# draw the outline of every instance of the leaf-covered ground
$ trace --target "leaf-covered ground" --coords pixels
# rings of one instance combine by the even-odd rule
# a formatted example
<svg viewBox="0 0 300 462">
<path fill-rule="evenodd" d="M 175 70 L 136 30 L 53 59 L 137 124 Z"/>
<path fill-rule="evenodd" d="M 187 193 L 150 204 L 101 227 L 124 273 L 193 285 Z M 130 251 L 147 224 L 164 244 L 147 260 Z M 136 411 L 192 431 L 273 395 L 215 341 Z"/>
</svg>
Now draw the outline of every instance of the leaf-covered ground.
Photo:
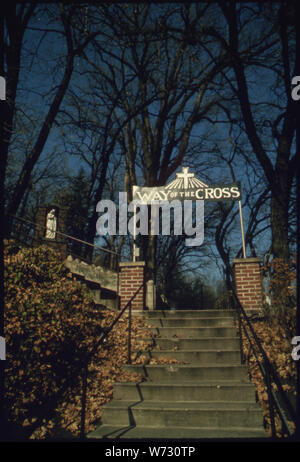
<svg viewBox="0 0 300 462">
<path fill-rule="evenodd" d="M 113 398 L 113 387 L 115 382 L 139 382 L 144 379 L 136 373 L 130 373 L 124 370 L 123 366 L 128 363 L 128 313 L 125 312 L 108 336 L 108 340 L 98 351 L 89 367 L 87 399 L 86 406 L 86 415 L 85 432 L 89 433 L 101 424 L 102 407 Z M 80 431 L 82 387 L 78 387 L 72 392 L 72 397 L 57 408 L 57 418 L 47 422 L 33 433 L 32 438 L 63 437 L 78 436 Z M 132 351 L 131 358 L 132 364 L 171 364 L 178 361 L 175 359 L 168 359 L 163 357 L 150 359 L 146 352 L 152 348 L 152 333 L 144 317 L 132 316 L 131 333 L 132 337 L 131 344 Z M 100 313 L 104 316 L 102 326 L 106 328 L 111 325 L 118 313 L 107 310 Z"/>
<path fill-rule="evenodd" d="M 56 253 L 47 246 L 29 249 L 22 248 L 10 241 L 5 247 L 5 335 L 7 343 L 6 382 L 6 401 L 8 420 L 21 427 L 29 439 L 46 439 L 52 437 L 78 437 L 80 430 L 82 385 L 79 374 L 102 331 L 111 325 L 118 313 L 96 307 L 80 282 L 74 280 Z M 128 340 L 128 316 L 125 312 L 109 335 L 106 343 L 99 348 L 89 364 L 88 373 L 85 433 L 92 431 L 100 424 L 103 406 L 113 398 L 114 382 L 141 381 L 142 377 L 125 371 L 124 366 L 127 362 Z M 280 321 L 261 319 L 252 324 L 267 355 L 279 374 L 286 392 L 293 398 L 296 394 L 296 365 L 291 356 L 291 339 L 295 334 L 295 309 L 287 311 Z M 152 358 L 147 353 L 152 344 L 152 332 L 144 317 L 132 316 L 132 362 L 136 364 L 170 364 L 179 362 L 171 358 Z M 268 433 L 270 434 L 270 421 L 267 390 L 252 350 L 244 334 L 243 343 L 244 354 L 249 364 L 251 379 L 256 387 L 258 401 L 262 407 Z M 280 419 L 276 415 L 276 426 L 277 436 L 284 436 Z M 290 427 L 294 431 L 294 424 L 290 421 Z"/>
<path fill-rule="evenodd" d="M 287 394 L 291 403 L 295 402 L 296 396 L 296 362 L 291 358 L 292 347 L 290 334 L 287 330 L 286 325 L 275 320 L 261 319 L 251 322 L 255 332 L 260 341 L 267 356 L 277 372 L 280 378 L 284 390 Z M 267 388 L 253 351 L 249 344 L 248 340 L 243 331 L 243 351 L 245 359 L 249 366 L 250 377 L 256 388 L 257 398 L 263 412 L 266 429 L 268 436 L 271 436 L 271 427 Z M 287 435 L 283 428 L 281 420 L 277 412 L 275 412 L 275 419 L 276 437 L 284 438 Z M 292 309 L 287 317 L 286 322 L 293 327 L 296 314 L 296 309 Z M 287 418 L 291 430 L 294 432 L 295 428 L 294 422 Z M 278 392 L 277 387 L 273 382 L 272 386 L 275 392 Z M 259 352 L 255 350 L 260 361 L 262 358 Z"/>
<path fill-rule="evenodd" d="M 92 430 L 101 420 L 102 406 L 112 399 L 114 382 L 139 381 L 143 379 L 136 374 L 130 374 L 122 367 L 127 363 L 128 339 L 128 314 L 124 313 L 108 336 L 106 341 L 89 360 L 91 354 L 104 329 L 110 327 L 119 313 L 101 308 L 95 305 L 85 286 L 73 278 L 57 253 L 49 247 L 23 248 L 13 241 L 7 241 L 5 245 L 5 335 L 7 346 L 7 357 L 5 373 L 5 410 L 13 439 L 18 434 L 21 438 L 42 439 L 59 436 L 65 437 L 78 436 L 80 428 L 82 385 L 82 372 L 84 365 L 88 364 L 86 419 L 85 434 Z M 152 334 L 143 317 L 132 316 L 132 362 L 137 364 L 150 363 L 172 363 L 177 360 L 158 358 L 152 359 L 145 353 L 152 343 Z"/>
</svg>

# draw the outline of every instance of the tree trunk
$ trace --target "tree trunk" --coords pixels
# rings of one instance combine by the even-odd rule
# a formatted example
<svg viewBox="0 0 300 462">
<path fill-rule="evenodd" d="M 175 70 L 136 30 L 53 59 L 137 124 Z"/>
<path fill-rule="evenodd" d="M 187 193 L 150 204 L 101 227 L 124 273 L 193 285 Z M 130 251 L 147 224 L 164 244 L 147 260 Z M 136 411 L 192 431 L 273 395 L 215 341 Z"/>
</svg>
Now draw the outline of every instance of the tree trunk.
<svg viewBox="0 0 300 462">
<path fill-rule="evenodd" d="M 146 265 L 146 280 L 152 280 L 156 281 L 156 256 L 157 240 L 157 236 L 148 234 L 148 236 L 141 236 L 141 260 L 145 261 Z"/>
<path fill-rule="evenodd" d="M 288 228 L 288 203 L 289 201 L 287 197 L 279 197 L 279 194 L 277 192 L 274 194 L 272 194 L 271 205 L 271 219 L 272 241 L 272 251 L 274 258 L 279 259 L 277 258 L 287 261 L 289 260 L 289 251 Z"/>
<path fill-rule="evenodd" d="M 8 207 L 8 213 L 13 215 L 17 212 L 25 192 L 28 187 L 33 169 L 37 162 L 42 152 L 54 121 L 56 117 L 61 103 L 69 85 L 69 84 L 73 70 L 74 54 L 68 55 L 67 63 L 64 75 L 44 122 L 35 145 L 31 152 L 27 158 L 23 167 L 11 201 Z"/>
<path fill-rule="evenodd" d="M 235 73 L 238 89 L 238 96 L 247 135 L 257 159 L 262 167 L 271 190 L 272 195 L 271 204 L 271 221 L 273 254 L 275 258 L 279 258 L 287 261 L 289 257 L 288 226 L 288 216 L 289 200 L 291 188 L 295 158 L 290 158 L 290 154 L 296 126 L 296 117 L 297 109 L 294 101 L 292 101 L 290 93 L 289 82 L 286 89 L 287 93 L 287 105 L 283 120 L 282 129 L 280 135 L 277 131 L 275 121 L 273 127 L 275 131 L 278 142 L 276 164 L 274 168 L 272 163 L 265 150 L 254 121 L 248 90 L 243 61 L 239 53 L 239 36 L 237 15 L 235 2 L 229 6 L 222 4 L 221 8 L 227 20 L 229 28 L 229 43 L 232 60 L 232 66 Z M 282 43 L 283 51 L 287 48 L 285 29 L 286 25 L 282 25 L 280 38 Z M 289 66 L 285 61 L 284 66 L 284 78 L 289 81 Z"/>
<path fill-rule="evenodd" d="M 104 153 L 103 161 L 98 186 L 94 196 L 94 206 L 92 214 L 89 220 L 87 232 L 86 237 L 86 241 L 93 244 L 95 239 L 96 231 L 96 225 L 98 217 L 98 213 L 96 211 L 96 207 L 98 203 L 102 198 L 102 195 L 105 183 L 106 176 L 110 155 L 112 152 L 114 144 L 108 149 Z M 90 258 L 92 257 L 93 250 L 91 246 L 86 246 L 85 257 Z"/>
</svg>

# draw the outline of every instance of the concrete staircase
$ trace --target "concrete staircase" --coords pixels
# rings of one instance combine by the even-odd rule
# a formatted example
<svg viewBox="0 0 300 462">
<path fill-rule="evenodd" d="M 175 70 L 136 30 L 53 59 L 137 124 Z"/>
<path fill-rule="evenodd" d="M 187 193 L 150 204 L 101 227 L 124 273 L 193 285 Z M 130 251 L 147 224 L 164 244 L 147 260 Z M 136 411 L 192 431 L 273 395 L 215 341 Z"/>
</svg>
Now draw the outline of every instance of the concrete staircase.
<svg viewBox="0 0 300 462">
<path fill-rule="evenodd" d="M 155 335 L 153 349 L 145 354 L 150 358 L 162 357 L 176 359 L 184 364 L 127 365 L 125 369 L 141 374 L 144 380 L 139 383 L 116 383 L 114 387 L 114 399 L 103 408 L 102 425 L 87 436 L 93 439 L 201 439 L 232 438 L 236 439 L 265 438 L 266 434 L 263 425 L 262 411 L 256 402 L 254 385 L 249 382 L 247 366 L 240 363 L 239 339 L 234 324 L 234 312 L 215 310 L 181 311 L 156 311 L 146 312 L 147 322 Z"/>
</svg>

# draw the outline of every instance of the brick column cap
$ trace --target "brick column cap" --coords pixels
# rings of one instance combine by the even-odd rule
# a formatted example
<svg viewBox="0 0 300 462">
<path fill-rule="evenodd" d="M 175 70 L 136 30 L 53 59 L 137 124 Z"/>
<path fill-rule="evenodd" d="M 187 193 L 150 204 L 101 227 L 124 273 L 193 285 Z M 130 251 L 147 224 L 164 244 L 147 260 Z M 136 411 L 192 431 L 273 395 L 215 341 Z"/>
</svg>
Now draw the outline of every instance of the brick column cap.
<svg viewBox="0 0 300 462">
<path fill-rule="evenodd" d="M 233 264 L 251 263 L 259 263 L 261 262 L 261 258 L 257 257 L 252 257 L 250 258 L 239 258 L 233 259 Z"/>
<path fill-rule="evenodd" d="M 120 262 L 119 265 L 121 267 L 130 267 L 141 266 L 145 266 L 146 263 L 142 261 L 137 261 L 139 262 Z"/>
</svg>

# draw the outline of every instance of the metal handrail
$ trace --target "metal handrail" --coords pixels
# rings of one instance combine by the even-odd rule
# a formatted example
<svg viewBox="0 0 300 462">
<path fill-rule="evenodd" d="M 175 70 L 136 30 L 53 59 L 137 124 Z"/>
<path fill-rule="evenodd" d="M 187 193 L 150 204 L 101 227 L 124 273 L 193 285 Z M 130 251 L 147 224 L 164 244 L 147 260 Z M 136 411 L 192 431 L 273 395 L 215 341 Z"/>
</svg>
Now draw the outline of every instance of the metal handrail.
<svg viewBox="0 0 300 462">
<path fill-rule="evenodd" d="M 241 358 L 242 364 L 246 361 L 243 354 L 242 331 L 242 327 L 253 351 L 257 363 L 259 367 L 266 385 L 267 389 L 270 413 L 272 437 L 276 436 L 274 412 L 274 403 L 288 436 L 292 436 L 292 432 L 289 425 L 286 417 L 275 394 L 271 384 L 273 380 L 277 387 L 279 393 L 291 418 L 295 423 L 296 419 L 296 413 L 282 386 L 279 376 L 271 363 L 259 339 L 256 334 L 250 321 L 239 299 L 233 286 L 232 287 L 232 291 L 237 307 L 240 338 Z M 263 365 L 257 355 L 255 349 L 245 325 L 242 324 L 241 319 L 241 314 L 242 314 L 251 333 L 257 347 L 263 359 Z"/>
<path fill-rule="evenodd" d="M 102 247 L 79 239 L 62 232 L 58 231 L 55 231 L 56 233 L 57 234 L 68 238 L 75 241 L 98 249 L 105 252 L 113 254 L 117 256 L 120 255 L 116 252 Z M 31 224 L 36 228 L 38 228 L 46 230 L 49 229 L 45 226 L 41 225 L 39 225 L 29 220 L 24 219 L 11 214 L 8 214 L 12 217 L 20 221 Z"/>
<path fill-rule="evenodd" d="M 120 255 L 118 252 L 108 249 L 102 247 L 82 240 L 56 230 L 56 234 L 57 234 L 71 240 L 91 247 L 98 250 L 111 254 L 115 255 L 116 259 L 117 277 L 117 284 L 116 293 L 118 300 L 119 304 L 119 277 L 120 279 L 119 271 Z M 47 230 L 46 226 L 36 224 L 36 223 L 26 219 L 21 218 L 11 214 L 9 216 L 17 220 L 34 226 L 34 229 L 39 228 L 37 229 Z M 82 261 L 89 262 L 88 260 L 81 256 L 76 255 L 72 254 L 76 257 L 82 260 Z M 34 240 L 39 241 L 40 239 L 34 236 L 30 237 Z M 49 241 L 45 239 L 43 242 L 47 243 Z"/>
<path fill-rule="evenodd" d="M 105 340 L 113 328 L 117 323 L 125 311 L 129 308 L 128 329 L 128 349 L 127 356 L 128 364 L 131 364 L 131 332 L 132 310 L 132 303 L 135 298 L 143 287 L 145 286 L 146 282 L 144 281 L 129 300 L 116 318 L 112 323 L 111 326 L 103 331 L 98 341 L 88 356 L 87 360 L 84 365 L 82 370 L 83 374 L 82 376 L 83 388 L 81 403 L 81 421 L 80 438 L 83 439 L 85 438 L 85 410 L 86 406 L 87 384 L 88 368 L 91 360 L 94 355 L 97 351 L 99 347 L 103 344 Z"/>
</svg>

